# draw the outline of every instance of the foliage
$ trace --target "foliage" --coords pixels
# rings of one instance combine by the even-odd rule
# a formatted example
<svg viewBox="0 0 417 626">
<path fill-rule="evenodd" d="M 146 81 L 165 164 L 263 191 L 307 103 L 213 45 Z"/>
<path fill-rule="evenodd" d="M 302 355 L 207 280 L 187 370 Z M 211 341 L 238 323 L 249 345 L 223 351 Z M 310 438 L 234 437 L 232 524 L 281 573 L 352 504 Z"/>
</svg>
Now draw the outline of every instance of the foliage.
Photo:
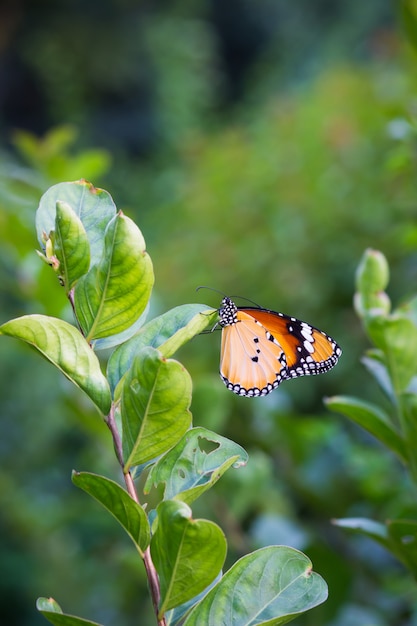
<svg viewBox="0 0 417 626">
<path fill-rule="evenodd" d="M 135 224 L 115 208 L 110 195 L 84 181 L 56 185 L 42 196 L 37 215 L 38 240 L 43 250 L 42 258 L 53 269 L 66 293 L 75 315 L 76 327 L 58 318 L 39 315 L 22 316 L 0 326 L 0 334 L 18 338 L 33 346 L 71 381 L 81 388 L 98 408 L 111 433 L 116 456 L 123 472 L 126 490 L 104 476 L 73 472 L 73 482 L 102 504 L 117 520 L 133 541 L 144 564 L 157 623 L 164 626 L 168 610 L 179 609 L 169 616 L 170 624 L 231 623 L 284 624 L 327 599 L 327 587 L 322 578 L 312 571 L 311 562 L 299 551 L 282 546 L 269 547 L 246 556 L 222 577 L 220 573 L 226 557 L 226 538 L 217 523 L 193 517 L 191 508 L 183 499 L 191 502 L 212 486 L 228 468 L 246 463 L 246 453 L 234 444 L 200 429 L 195 432 L 191 427 L 191 379 L 179 362 L 165 356 L 164 349 L 173 352 L 172 336 L 155 348 L 153 344 L 161 337 L 160 326 L 153 322 L 154 335 L 144 332 L 149 342 L 126 361 L 108 359 L 108 373 L 115 386 L 112 397 L 109 383 L 102 373 L 96 353 L 102 339 L 136 344 L 136 337 L 125 338 L 143 317 L 154 281 L 152 263 L 146 251 L 143 236 Z M 177 315 L 177 311 L 168 312 L 169 321 L 180 321 L 180 326 L 174 326 L 172 335 L 181 334 L 180 345 L 213 323 L 217 313 L 201 305 L 190 321 Z M 133 469 L 137 479 L 143 471 L 148 473 L 151 465 L 154 471 L 150 483 L 167 482 L 167 487 L 147 516 L 133 479 Z M 51 623 L 59 626 L 92 623 L 63 613 L 56 601 L 39 598 L 37 607 Z M 206 438 L 214 447 L 210 452 L 195 453 Z M 262 576 L 261 594 L 255 590 Z M 190 455 L 190 439 L 194 448 Z M 187 467 L 187 482 L 183 468 Z M 204 489 L 198 489 L 203 479 Z"/>
<path fill-rule="evenodd" d="M 356 281 L 355 308 L 362 321 L 369 338 L 375 347 L 367 352 L 363 362 L 369 373 L 374 377 L 389 403 L 389 409 L 353 398 L 338 396 L 327 399 L 327 406 L 344 414 L 370 432 L 398 457 L 408 471 L 415 487 L 417 480 L 417 456 L 415 447 L 417 428 L 417 359 L 417 335 L 416 296 L 392 312 L 390 300 L 385 292 L 388 282 L 388 265 L 384 256 L 377 251 L 367 250 L 358 268 Z M 337 524 L 342 527 L 354 529 L 371 537 L 379 542 L 408 567 L 413 576 L 417 578 L 417 553 L 415 547 L 417 532 L 417 519 L 389 519 L 382 525 L 371 520 L 354 518 L 338 520 Z"/>
</svg>

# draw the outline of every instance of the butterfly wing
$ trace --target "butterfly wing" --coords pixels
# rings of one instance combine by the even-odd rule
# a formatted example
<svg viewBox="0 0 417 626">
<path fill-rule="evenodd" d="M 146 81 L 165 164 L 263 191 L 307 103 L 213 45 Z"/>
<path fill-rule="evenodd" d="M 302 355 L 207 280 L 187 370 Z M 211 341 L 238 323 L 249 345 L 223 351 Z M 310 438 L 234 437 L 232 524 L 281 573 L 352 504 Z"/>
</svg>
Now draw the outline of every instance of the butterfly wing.
<svg viewBox="0 0 417 626">
<path fill-rule="evenodd" d="M 239 313 L 251 316 L 256 321 L 264 327 L 275 339 L 285 353 L 287 365 L 286 378 L 323 373 L 331 369 L 336 364 L 341 353 L 341 349 L 333 339 L 322 331 L 302 321 L 284 314 L 258 308 L 237 309 Z"/>
<path fill-rule="evenodd" d="M 288 377 L 287 373 L 288 369 L 284 350 L 266 328 L 250 314 L 237 309 L 236 316 L 236 321 L 224 326 L 222 332 L 220 372 L 222 378 L 228 389 L 239 395 L 246 396 L 256 396 L 265 395 L 277 387 L 284 378 Z"/>
</svg>

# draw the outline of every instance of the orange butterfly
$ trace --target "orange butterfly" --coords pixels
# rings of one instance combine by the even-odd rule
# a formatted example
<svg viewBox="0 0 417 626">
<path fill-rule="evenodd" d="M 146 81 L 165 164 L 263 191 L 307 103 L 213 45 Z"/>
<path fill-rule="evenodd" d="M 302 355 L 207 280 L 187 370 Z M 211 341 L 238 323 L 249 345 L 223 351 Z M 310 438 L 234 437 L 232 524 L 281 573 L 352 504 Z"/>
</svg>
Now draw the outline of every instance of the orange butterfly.
<svg viewBox="0 0 417 626">
<path fill-rule="evenodd" d="M 219 310 L 219 323 L 222 327 L 220 375 L 228 389 L 241 396 L 264 396 L 277 388 L 282 381 L 300 376 L 320 374 L 333 368 L 342 352 L 340 348 L 334 340 L 322 331 L 298 319 L 280 313 L 257 307 L 237 307 L 229 297 L 224 297 Z"/>
</svg>

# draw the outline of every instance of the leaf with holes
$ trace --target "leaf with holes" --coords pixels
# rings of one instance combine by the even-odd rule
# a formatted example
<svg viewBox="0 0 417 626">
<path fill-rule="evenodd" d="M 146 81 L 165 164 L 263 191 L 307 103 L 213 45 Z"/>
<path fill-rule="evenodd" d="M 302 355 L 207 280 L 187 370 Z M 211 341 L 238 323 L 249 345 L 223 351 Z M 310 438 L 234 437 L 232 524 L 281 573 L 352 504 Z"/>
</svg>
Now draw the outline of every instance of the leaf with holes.
<svg viewBox="0 0 417 626">
<path fill-rule="evenodd" d="M 204 428 L 199 427 L 188 430 L 178 444 L 161 458 L 157 462 L 151 469 L 144 488 L 145 493 L 149 492 L 152 486 L 165 482 L 164 500 L 175 498 L 189 504 L 214 485 L 229 467 L 239 467 L 247 463 L 248 456 L 245 450 L 234 442 Z"/>
</svg>

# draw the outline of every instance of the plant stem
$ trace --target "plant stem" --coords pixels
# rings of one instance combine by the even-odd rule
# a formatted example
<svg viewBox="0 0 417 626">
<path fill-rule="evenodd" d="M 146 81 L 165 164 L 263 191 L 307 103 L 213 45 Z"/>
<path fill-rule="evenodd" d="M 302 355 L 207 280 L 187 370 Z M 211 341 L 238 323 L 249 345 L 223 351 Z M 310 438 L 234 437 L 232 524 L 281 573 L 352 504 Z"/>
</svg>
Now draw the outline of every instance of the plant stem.
<svg viewBox="0 0 417 626">
<path fill-rule="evenodd" d="M 148 547 L 143 554 L 143 560 L 148 579 L 149 588 L 158 626 L 166 626 L 166 621 L 164 617 L 158 619 L 158 610 L 160 599 L 160 589 L 158 576 L 150 554 L 150 547 Z M 111 432 L 117 458 L 123 470 L 124 466 L 122 444 L 120 435 L 116 423 L 115 416 L 114 405 L 113 403 L 107 419 L 107 424 Z M 134 482 L 130 472 L 126 472 L 124 476 L 127 491 L 133 500 L 140 505 L 140 503 Z"/>
<path fill-rule="evenodd" d="M 157 617 L 157 622 L 158 626 L 166 626 L 166 622 L 165 617 L 158 619 L 158 609 L 160 597 L 159 579 L 154 565 L 151 557 L 150 550 L 150 546 L 145 550 L 143 559 L 148 578 L 149 586 L 150 590 L 155 613 Z"/>
<path fill-rule="evenodd" d="M 77 324 L 78 328 L 83 336 L 84 336 L 84 334 L 78 321 L 78 320 L 75 309 L 74 293 L 75 291 L 73 287 L 68 293 L 68 299 L 70 303 L 73 312 L 74 318 Z"/>
<path fill-rule="evenodd" d="M 111 432 L 114 444 L 116 456 L 123 470 L 124 465 L 123 456 L 123 452 L 121 438 L 119 432 L 117 428 L 115 417 L 115 407 L 113 401 L 111 407 L 108 417 L 106 421 L 109 428 Z"/>
</svg>

